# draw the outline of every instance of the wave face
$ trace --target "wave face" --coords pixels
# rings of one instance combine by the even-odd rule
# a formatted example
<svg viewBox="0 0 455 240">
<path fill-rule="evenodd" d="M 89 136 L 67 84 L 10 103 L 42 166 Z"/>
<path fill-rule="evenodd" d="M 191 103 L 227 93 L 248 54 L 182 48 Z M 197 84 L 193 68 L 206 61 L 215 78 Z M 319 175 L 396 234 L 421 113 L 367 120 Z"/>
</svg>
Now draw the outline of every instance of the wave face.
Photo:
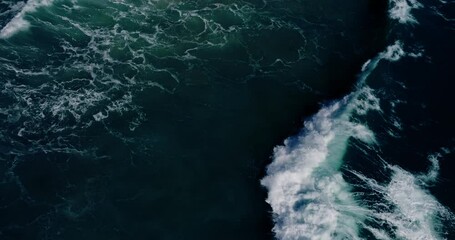
<svg viewBox="0 0 455 240">
<path fill-rule="evenodd" d="M 415 121 L 415 115 L 403 115 L 400 111 L 406 112 L 404 105 L 417 100 L 410 96 L 418 94 L 416 89 L 409 90 L 413 84 L 417 86 L 421 83 L 404 83 L 398 76 L 410 75 L 413 80 L 424 82 L 428 80 L 409 73 L 410 68 L 402 67 L 411 62 L 419 62 L 428 67 L 432 65 L 425 58 L 441 58 L 437 51 L 430 51 L 424 54 L 426 46 L 431 49 L 436 39 L 429 40 L 429 45 L 416 45 L 416 36 L 409 36 L 409 31 L 419 31 L 418 20 L 411 13 L 419 9 L 429 8 L 434 9 L 428 14 L 441 17 L 439 10 L 445 3 L 434 6 L 425 5 L 415 1 L 390 1 L 389 17 L 394 23 L 389 41 L 396 41 L 383 52 L 364 64 L 354 91 L 342 99 L 325 105 L 312 117 L 305 120 L 304 127 L 299 135 L 287 139 L 282 146 L 274 148 L 273 161 L 267 168 L 267 175 L 261 182 L 268 190 L 267 202 L 272 206 L 275 222 L 274 231 L 278 239 L 427 239 L 452 239 L 455 219 L 451 207 L 440 203 L 441 195 L 432 195 L 438 187 L 447 187 L 439 181 L 441 168 L 440 161 L 453 157 L 450 147 L 437 150 L 433 147 L 424 147 L 418 150 L 420 156 L 414 159 L 407 154 L 404 145 L 412 143 L 417 145 L 427 142 L 427 136 L 423 136 L 419 139 L 414 139 L 405 133 L 410 121 Z M 450 137 L 440 137 L 438 143 L 443 146 L 447 144 L 454 145 Z M 453 126 L 445 125 L 445 131 L 454 132 Z M 397 92 L 406 93 L 403 97 L 397 98 Z M 429 98 L 418 99 L 423 105 Z M 403 153 L 394 149 L 399 146 L 403 147 Z M 439 71 L 433 75 L 444 79 Z M 417 114 L 421 111 L 408 106 Z M 442 18 L 435 17 L 433 25 Z M 448 20 L 447 16 L 442 16 L 443 22 Z M 427 91 L 426 95 L 433 94 Z"/>
</svg>

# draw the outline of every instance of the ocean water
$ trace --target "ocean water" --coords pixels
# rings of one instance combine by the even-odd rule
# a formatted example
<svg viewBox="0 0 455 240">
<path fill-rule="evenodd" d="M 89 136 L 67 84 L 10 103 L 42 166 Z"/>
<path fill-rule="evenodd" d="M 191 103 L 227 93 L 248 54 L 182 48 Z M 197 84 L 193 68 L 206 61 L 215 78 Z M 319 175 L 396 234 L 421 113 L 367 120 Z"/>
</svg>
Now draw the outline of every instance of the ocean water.
<svg viewBox="0 0 455 240">
<path fill-rule="evenodd" d="M 450 95 L 454 85 L 453 54 L 455 2 L 414 0 L 369 1 L 288 0 L 276 1 L 260 0 L 189 1 L 169 0 L 1 0 L 0 9 L 0 239 L 426 239 L 455 239 L 454 189 L 455 116 Z"/>
<path fill-rule="evenodd" d="M 451 95 L 454 84 L 453 61 L 450 56 L 454 51 L 454 2 L 432 1 L 406 1 L 396 0 L 389 3 L 390 28 L 387 37 L 388 46 L 364 64 L 352 92 L 342 98 L 327 103 L 314 115 L 306 120 L 301 133 L 289 138 L 274 150 L 273 160 L 262 183 L 269 191 L 267 201 L 273 208 L 275 225 L 273 229 L 279 239 L 455 239 L 454 190 L 454 116 Z"/>
</svg>

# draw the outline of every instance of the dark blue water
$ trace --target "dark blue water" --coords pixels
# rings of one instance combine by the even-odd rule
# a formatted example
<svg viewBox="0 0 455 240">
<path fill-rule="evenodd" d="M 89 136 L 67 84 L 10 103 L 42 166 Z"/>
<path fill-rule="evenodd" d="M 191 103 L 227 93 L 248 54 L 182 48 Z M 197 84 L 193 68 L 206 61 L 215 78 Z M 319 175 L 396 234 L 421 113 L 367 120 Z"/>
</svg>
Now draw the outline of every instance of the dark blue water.
<svg viewBox="0 0 455 240">
<path fill-rule="evenodd" d="M 454 76 L 452 54 L 454 50 L 453 18 L 454 12 L 454 2 L 416 1 L 391 1 L 389 7 L 390 26 L 387 36 L 388 46 L 364 64 L 352 92 L 341 99 L 326 103 L 317 114 L 307 119 L 300 134 L 287 139 L 283 145 L 275 148 L 273 160 L 262 183 L 269 191 L 268 200 L 276 214 L 274 231 L 279 239 L 454 239 L 454 177 L 454 117 L 451 97 L 454 84 L 452 80 Z"/>
<path fill-rule="evenodd" d="M 454 76 L 452 55 L 454 2 L 431 1 L 327 1 L 140 1 L 31 0 L 25 1 L 1 1 L 0 9 L 0 239 L 430 239 L 454 239 L 453 195 L 454 117 L 450 99 Z"/>
</svg>

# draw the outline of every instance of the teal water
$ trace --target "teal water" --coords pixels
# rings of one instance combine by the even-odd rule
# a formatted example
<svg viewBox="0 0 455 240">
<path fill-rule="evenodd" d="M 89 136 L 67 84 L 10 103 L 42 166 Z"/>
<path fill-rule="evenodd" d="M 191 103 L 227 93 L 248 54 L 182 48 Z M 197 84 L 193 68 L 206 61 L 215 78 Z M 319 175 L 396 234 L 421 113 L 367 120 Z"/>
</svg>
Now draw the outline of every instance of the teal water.
<svg viewBox="0 0 455 240">
<path fill-rule="evenodd" d="M 322 101 L 339 97 L 350 89 L 363 63 L 384 48 L 386 37 L 387 5 L 385 1 L 298 1 L 180 1 L 110 0 L 100 1 L 78 0 L 30 0 L 26 1 L 1 1 L 0 9 L 0 165 L 0 238 L 8 239 L 273 239 L 273 219 L 270 206 L 266 203 L 267 193 L 260 183 L 273 148 L 301 127 L 303 117 L 315 112 Z"/>
</svg>

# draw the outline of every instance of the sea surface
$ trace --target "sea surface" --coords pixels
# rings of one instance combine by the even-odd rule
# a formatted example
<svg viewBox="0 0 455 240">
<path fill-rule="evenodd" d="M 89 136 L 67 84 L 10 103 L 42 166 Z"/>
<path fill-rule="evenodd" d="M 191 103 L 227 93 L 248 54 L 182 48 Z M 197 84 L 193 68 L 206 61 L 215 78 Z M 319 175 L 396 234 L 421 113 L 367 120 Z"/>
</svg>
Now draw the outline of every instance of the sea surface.
<svg viewBox="0 0 455 240">
<path fill-rule="evenodd" d="M 455 110 L 452 99 L 455 82 L 455 1 L 431 0 L 279 0 L 95 0 L 0 0 L 0 239 L 11 240 L 75 239 L 79 240 L 170 239 L 270 240 L 343 239 L 455 239 Z"/>
</svg>

